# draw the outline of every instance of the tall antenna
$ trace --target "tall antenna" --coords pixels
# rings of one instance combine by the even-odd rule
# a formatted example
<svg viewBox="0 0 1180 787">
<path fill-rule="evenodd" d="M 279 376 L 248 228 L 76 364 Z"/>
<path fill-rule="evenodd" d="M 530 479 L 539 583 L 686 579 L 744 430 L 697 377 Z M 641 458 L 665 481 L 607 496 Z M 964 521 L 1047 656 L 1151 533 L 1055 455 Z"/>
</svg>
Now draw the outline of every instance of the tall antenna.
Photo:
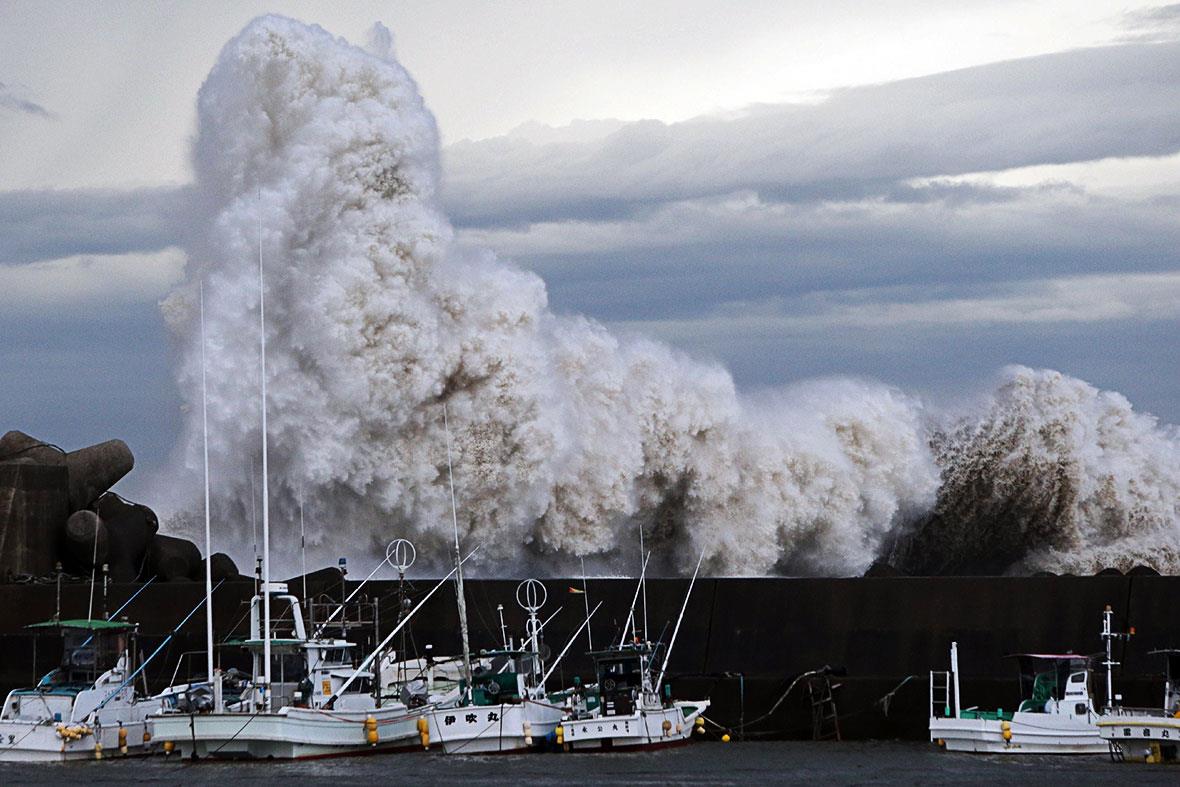
<svg viewBox="0 0 1180 787">
<path fill-rule="evenodd" d="M 586 576 L 584 557 L 581 557 L 581 562 L 583 586 L 583 593 L 585 604 L 588 645 L 589 650 L 593 652 L 592 636 L 590 626 L 590 616 L 591 616 Z"/>
<path fill-rule="evenodd" d="M 634 632 L 634 628 L 635 610 L 639 595 L 642 586 L 647 564 L 650 557 L 650 553 L 644 557 L 641 567 L 641 572 L 639 581 L 636 586 L 628 617 L 624 625 L 622 635 L 618 647 L 622 648 L 626 643 L 628 635 L 628 631 Z M 633 640 L 638 638 L 632 635 Z"/>
<path fill-rule="evenodd" d="M 648 608 L 646 588 L 646 567 L 647 561 L 644 557 L 646 554 L 644 547 L 643 525 L 640 521 L 639 530 L 641 558 L 644 558 L 640 581 L 642 589 L 643 599 L 643 641 L 649 641 L 648 615 Z"/>
<path fill-rule="evenodd" d="M 655 691 L 659 691 L 668 666 L 682 620 L 685 614 L 704 556 L 704 550 L 702 550 L 687 590 L 684 602 L 665 653 L 664 659 L 654 687 Z"/>
<path fill-rule="evenodd" d="M 100 515 L 96 512 L 94 541 L 92 559 L 92 571 L 88 609 L 88 623 L 92 618 L 94 593 L 96 578 L 98 542 L 99 536 L 99 530 L 101 523 Z"/>
<path fill-rule="evenodd" d="M 300 538 L 301 552 L 301 563 L 302 579 L 303 603 L 308 605 L 308 609 L 310 609 L 307 588 L 306 553 L 303 489 L 300 485 L 299 498 Z"/>
<path fill-rule="evenodd" d="M 262 580 L 264 636 L 263 655 L 263 708 L 268 711 L 271 706 L 270 686 L 271 682 L 271 630 L 269 535 L 268 464 L 267 443 L 266 333 L 265 314 L 265 288 L 263 274 L 262 224 L 260 188 L 258 194 L 258 244 L 259 256 L 258 263 L 260 292 L 260 338 L 262 473 L 262 544 L 263 576 Z"/>
<path fill-rule="evenodd" d="M 256 489 L 256 475 L 253 457 L 251 455 L 250 462 L 251 515 L 252 528 L 255 586 L 255 593 L 257 594 L 259 590 L 258 583 L 258 567 L 260 562 L 258 544 L 257 512 Z"/>
<path fill-rule="evenodd" d="M 208 679 L 213 682 L 214 672 L 214 654 L 211 559 L 210 493 L 207 406 L 206 359 L 206 331 L 203 288 L 203 280 L 200 284 L 201 361 L 202 399 L 204 487 L 205 553 L 206 609 L 206 623 L 207 649 L 206 662 Z"/>
<path fill-rule="evenodd" d="M 462 640 L 464 676 L 466 683 L 466 695 L 469 702 L 472 695 L 472 671 L 463 579 L 462 562 L 457 521 L 457 507 L 454 486 L 449 425 L 445 401 L 443 405 L 444 427 L 446 442 L 447 460 L 456 554 L 456 590 Z"/>
</svg>

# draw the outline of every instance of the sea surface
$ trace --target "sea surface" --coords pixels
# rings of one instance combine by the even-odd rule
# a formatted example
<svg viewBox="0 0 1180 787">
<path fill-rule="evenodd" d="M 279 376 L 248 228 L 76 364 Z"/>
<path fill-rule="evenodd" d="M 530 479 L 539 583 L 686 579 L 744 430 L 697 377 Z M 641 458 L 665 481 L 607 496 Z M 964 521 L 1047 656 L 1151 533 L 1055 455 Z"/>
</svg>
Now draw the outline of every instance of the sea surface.
<svg viewBox="0 0 1180 787">
<path fill-rule="evenodd" d="M 234 784 L 462 784 L 466 786 L 498 784 L 745 784 L 804 783 L 831 784 L 1039 784 L 1045 786 L 1061 784 L 1180 784 L 1180 765 L 1113 764 L 1106 756 L 971 755 L 944 752 L 928 744 L 908 742 L 699 742 L 685 747 L 645 753 L 541 754 L 494 756 L 450 756 L 429 752 L 289 763 L 267 762 L 187 762 L 160 757 L 48 765 L 0 764 L 0 784 L 94 783 Z"/>
</svg>

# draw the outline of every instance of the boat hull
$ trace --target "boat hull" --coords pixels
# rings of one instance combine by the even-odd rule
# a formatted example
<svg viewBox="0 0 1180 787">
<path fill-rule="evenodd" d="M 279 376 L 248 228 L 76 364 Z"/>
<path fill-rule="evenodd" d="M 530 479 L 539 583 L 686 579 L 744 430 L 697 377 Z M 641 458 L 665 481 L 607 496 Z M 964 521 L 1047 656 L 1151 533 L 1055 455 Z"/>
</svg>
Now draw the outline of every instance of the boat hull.
<svg viewBox="0 0 1180 787">
<path fill-rule="evenodd" d="M 330 711 L 287 707 L 275 713 L 255 714 L 240 712 L 196 714 L 161 714 L 150 719 L 153 738 L 165 749 L 171 748 L 170 756 L 199 759 L 306 759 L 388 753 L 422 748 L 417 721 L 423 715 L 421 711 L 407 712 L 404 708 L 361 711 Z M 365 722 L 370 714 L 377 722 L 377 743 L 368 743 Z"/>
<path fill-rule="evenodd" d="M 1180 761 L 1180 718 L 1159 713 L 1124 713 L 1104 719 L 1098 723 L 1099 734 L 1108 745 L 1113 756 L 1121 761 L 1154 763 L 1167 762 L 1172 763 Z"/>
<path fill-rule="evenodd" d="M 695 702 L 677 702 L 672 707 L 640 710 L 633 714 L 562 721 L 563 744 L 569 749 L 577 751 L 628 750 L 655 749 L 683 744 L 690 740 L 698 718 L 709 705 L 708 701 Z"/>
<path fill-rule="evenodd" d="M 428 714 L 431 743 L 438 742 L 447 754 L 478 754 L 523 752 L 542 747 L 550 734 L 554 732 L 564 713 L 563 708 L 533 701 L 521 703 L 484 706 L 466 706 L 435 710 Z"/>
<path fill-rule="evenodd" d="M 1002 722 L 996 719 L 980 719 L 931 717 L 930 722 L 930 740 L 941 742 L 948 751 L 1005 754 L 1102 754 L 1108 751 L 1108 744 L 1100 737 L 1095 723 L 1053 714 L 1029 713 L 1016 712 L 1009 723 L 1010 739 L 1005 740 Z"/>
<path fill-rule="evenodd" d="M 121 751 L 119 745 L 119 726 L 92 727 L 89 732 L 68 740 L 59 735 L 54 723 L 12 720 L 0 722 L 0 762 L 57 762 L 145 755 L 151 753 L 151 745 L 144 742 L 145 722 L 126 722 L 122 727 L 126 731 L 127 751 Z M 101 755 L 97 745 L 101 743 Z"/>
</svg>

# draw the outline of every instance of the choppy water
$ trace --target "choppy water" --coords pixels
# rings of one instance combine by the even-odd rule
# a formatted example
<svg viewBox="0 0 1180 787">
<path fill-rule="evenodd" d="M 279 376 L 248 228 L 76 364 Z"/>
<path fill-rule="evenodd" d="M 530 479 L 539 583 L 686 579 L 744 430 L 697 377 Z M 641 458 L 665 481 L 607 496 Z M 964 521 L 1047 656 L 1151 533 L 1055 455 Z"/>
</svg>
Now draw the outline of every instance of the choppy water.
<svg viewBox="0 0 1180 787">
<path fill-rule="evenodd" d="M 1180 783 L 1180 767 L 1113 764 L 1106 757 L 988 756 L 947 753 L 926 744 L 907 742 L 762 742 L 728 743 L 706 742 L 672 750 L 644 753 L 563 754 L 451 757 L 431 752 L 293 763 L 192 763 L 161 758 L 52 765 L 0 764 L 0 784 L 121 783 L 197 784 L 221 782 L 283 784 L 309 783 L 508 784 L 649 784 L 672 783 L 703 784 L 783 783 L 892 784 L 939 783 L 1042 784 Z"/>
</svg>

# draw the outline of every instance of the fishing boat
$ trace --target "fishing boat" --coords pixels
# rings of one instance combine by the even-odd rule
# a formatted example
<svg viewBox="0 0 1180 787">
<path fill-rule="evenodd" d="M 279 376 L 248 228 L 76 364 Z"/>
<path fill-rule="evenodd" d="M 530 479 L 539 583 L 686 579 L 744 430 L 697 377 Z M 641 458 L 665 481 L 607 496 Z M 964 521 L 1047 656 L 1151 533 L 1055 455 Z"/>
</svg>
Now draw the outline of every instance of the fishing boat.
<svg viewBox="0 0 1180 787">
<path fill-rule="evenodd" d="M 597 681 L 594 703 L 575 699 L 573 708 L 562 720 L 555 739 L 567 750 L 626 750 L 660 748 L 688 742 L 694 730 L 703 730 L 703 713 L 709 706 L 709 700 L 673 701 L 653 688 L 653 650 L 649 643 L 638 643 L 592 653 Z"/>
<path fill-rule="evenodd" d="M 1154 763 L 1180 763 L 1180 649 L 1161 649 L 1148 652 L 1163 658 L 1165 664 L 1163 702 L 1161 708 L 1148 708 L 1116 707 L 1098 723 L 1099 734 L 1108 745 L 1111 756 L 1115 761 Z"/>
<path fill-rule="evenodd" d="M 1106 705 L 1100 712 L 1095 703 L 1091 688 L 1096 658 L 1072 653 L 1058 654 L 1028 653 L 1011 655 L 1018 664 L 1022 699 L 1014 710 L 986 710 L 975 707 L 962 707 L 960 688 L 958 645 L 952 641 L 950 651 L 951 671 L 931 671 L 929 738 L 950 751 L 1016 754 L 1099 754 L 1108 751 L 1108 744 L 1100 737 L 1098 724 L 1102 713 L 1110 713 L 1118 696 L 1113 693 L 1111 643 L 1131 635 L 1114 632 L 1111 626 L 1112 611 L 1108 605 L 1104 611 L 1102 637 L 1106 644 L 1106 659 L 1097 665 L 1106 668 Z"/>
<path fill-rule="evenodd" d="M 662 683 L 701 563 L 699 560 L 661 666 L 656 667 L 658 648 L 645 638 L 641 640 L 631 623 L 636 619 L 633 603 L 622 641 L 617 646 L 588 654 L 594 659 L 596 683 L 586 690 L 576 690 L 571 700 L 571 707 L 555 731 L 556 742 L 566 750 L 635 750 L 660 748 L 682 744 L 690 740 L 694 730 L 703 733 L 703 713 L 709 706 L 709 700 L 687 701 L 671 701 L 669 686 Z M 646 558 L 639 577 L 642 584 L 645 580 Z M 630 643 L 626 641 L 628 624 L 632 627 Z"/>
<path fill-rule="evenodd" d="M 305 759 L 406 750 L 424 746 L 422 710 L 399 702 L 382 703 L 374 697 L 373 674 L 367 668 L 376 653 L 356 667 L 351 654 L 354 645 L 343 639 L 307 636 L 298 598 L 288 593 L 285 583 L 271 582 L 251 600 L 250 638 L 240 644 L 253 654 L 252 676 L 234 697 L 213 695 L 212 702 L 195 702 L 183 686 L 161 695 L 163 706 L 150 720 L 153 735 L 166 754 L 194 758 Z M 293 626 L 287 636 L 279 637 L 263 626 L 264 593 L 271 594 L 271 607 L 281 609 L 278 619 Z M 273 661 L 270 680 L 259 679 L 266 671 L 263 661 L 268 650 Z"/>
<path fill-rule="evenodd" d="M 564 708 L 550 700 L 544 686 L 552 670 L 546 672 L 543 657 L 542 625 L 537 615 L 547 596 L 543 583 L 529 578 L 517 587 L 517 600 L 528 615 L 526 626 L 527 635 L 521 648 L 512 648 L 505 634 L 504 648 L 480 652 L 480 662 L 473 667 L 469 665 L 461 685 L 462 697 L 456 706 L 432 709 L 427 715 L 430 740 L 439 742 L 446 754 L 476 754 L 522 752 L 542 747 L 563 717 Z"/>
<path fill-rule="evenodd" d="M 35 687 L 12 690 L 6 698 L 0 717 L 0 761 L 58 761 L 123 756 L 148 753 L 150 737 L 145 734 L 145 718 L 160 705 L 136 691 L 134 679 L 141 671 L 133 666 L 137 625 L 122 620 L 51 620 L 29 626 L 33 630 L 59 632 L 64 642 L 62 664 L 42 678 Z"/>
</svg>

